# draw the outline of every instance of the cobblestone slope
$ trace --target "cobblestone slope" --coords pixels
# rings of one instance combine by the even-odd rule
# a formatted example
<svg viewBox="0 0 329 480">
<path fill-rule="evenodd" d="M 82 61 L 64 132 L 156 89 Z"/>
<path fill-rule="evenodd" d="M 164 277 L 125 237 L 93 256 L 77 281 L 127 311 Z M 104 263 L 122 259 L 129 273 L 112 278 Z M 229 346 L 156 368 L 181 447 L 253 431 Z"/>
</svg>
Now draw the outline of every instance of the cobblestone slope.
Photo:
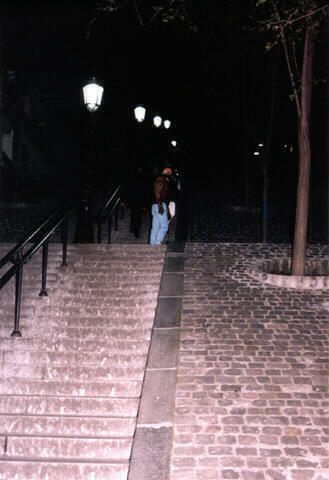
<svg viewBox="0 0 329 480">
<path fill-rule="evenodd" d="M 181 318 L 179 364 L 176 396 L 175 425 L 171 467 L 171 480 L 325 480 L 329 478 L 328 455 L 328 291 L 298 291 L 263 285 L 247 275 L 245 270 L 257 259 L 272 258 L 279 255 L 287 255 L 289 248 L 277 245 L 197 244 L 186 244 L 183 306 Z M 316 257 L 326 258 L 326 248 L 316 247 Z"/>
</svg>

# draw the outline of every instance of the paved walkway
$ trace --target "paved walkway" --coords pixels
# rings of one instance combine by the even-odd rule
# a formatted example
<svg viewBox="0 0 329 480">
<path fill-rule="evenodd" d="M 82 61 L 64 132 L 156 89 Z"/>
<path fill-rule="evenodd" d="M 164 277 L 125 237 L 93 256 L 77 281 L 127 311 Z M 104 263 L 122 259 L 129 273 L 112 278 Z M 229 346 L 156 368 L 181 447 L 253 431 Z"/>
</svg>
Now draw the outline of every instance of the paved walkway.
<svg viewBox="0 0 329 480">
<path fill-rule="evenodd" d="M 257 244 L 254 239 L 246 243 L 180 243 L 176 251 L 169 245 L 160 291 L 149 360 L 145 379 L 144 404 L 137 430 L 135 448 L 133 452 L 134 468 L 131 472 L 132 480 L 329 480 L 328 451 L 328 292 L 323 290 L 300 290 L 264 285 L 248 274 L 257 261 L 291 255 L 287 244 Z M 327 246 L 316 245 L 308 249 L 308 257 L 327 259 Z M 177 384 L 172 382 L 172 377 L 177 378 Z"/>
<path fill-rule="evenodd" d="M 328 459 L 328 348 L 327 344 L 328 322 L 328 291 L 302 291 L 262 285 L 247 273 L 256 260 L 289 255 L 289 247 L 277 245 L 247 244 L 210 244 L 188 243 L 185 250 L 184 290 L 182 306 L 179 344 L 173 444 L 170 480 L 215 480 L 230 479 L 253 480 L 329 480 Z M 307 253 L 326 258 L 326 248 L 315 247 Z"/>
</svg>

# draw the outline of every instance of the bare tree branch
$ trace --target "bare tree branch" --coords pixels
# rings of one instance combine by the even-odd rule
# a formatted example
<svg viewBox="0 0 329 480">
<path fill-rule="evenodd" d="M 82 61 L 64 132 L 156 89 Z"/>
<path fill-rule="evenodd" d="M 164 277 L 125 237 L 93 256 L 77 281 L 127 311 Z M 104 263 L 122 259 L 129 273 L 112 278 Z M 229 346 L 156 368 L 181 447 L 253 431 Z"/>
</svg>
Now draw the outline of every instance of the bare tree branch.
<svg viewBox="0 0 329 480">
<path fill-rule="evenodd" d="M 281 20 L 281 19 L 277 22 L 273 22 L 272 25 L 275 26 L 285 26 L 290 25 L 296 22 L 304 19 L 310 16 L 312 16 L 321 11 L 323 11 L 324 14 L 325 12 L 325 11 L 328 7 L 329 6 L 325 5 L 315 10 L 298 17 L 291 20 L 289 19 Z M 293 11 L 290 16 L 290 18 L 293 13 Z M 296 8 L 295 11 L 297 10 Z"/>
<path fill-rule="evenodd" d="M 301 109 L 300 102 L 295 81 L 295 80 L 291 66 L 288 49 L 285 34 L 283 25 L 281 24 L 281 20 L 279 12 L 277 6 L 276 1 L 273 0 L 273 3 L 275 11 L 278 21 L 280 25 L 280 33 L 285 56 L 289 74 L 292 86 L 297 109 L 298 117 L 300 117 L 301 113 Z"/>
</svg>

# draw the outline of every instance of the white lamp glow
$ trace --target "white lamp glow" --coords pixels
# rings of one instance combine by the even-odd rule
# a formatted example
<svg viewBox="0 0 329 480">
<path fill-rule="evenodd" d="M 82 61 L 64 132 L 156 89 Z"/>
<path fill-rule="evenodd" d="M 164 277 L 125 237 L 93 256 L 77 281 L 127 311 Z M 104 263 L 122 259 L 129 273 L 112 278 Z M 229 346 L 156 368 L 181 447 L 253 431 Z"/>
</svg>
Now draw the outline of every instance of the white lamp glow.
<svg viewBox="0 0 329 480">
<path fill-rule="evenodd" d="M 161 117 L 157 115 L 157 117 L 156 115 L 153 119 L 153 122 L 155 126 L 156 128 L 157 126 L 157 128 L 161 126 L 162 120 L 162 118 Z"/>
<path fill-rule="evenodd" d="M 254 154 L 256 156 L 258 156 L 260 153 L 257 151 L 255 151 Z"/>
<path fill-rule="evenodd" d="M 164 123 L 164 127 L 167 129 L 169 129 L 171 124 L 170 120 L 165 120 Z"/>
<path fill-rule="evenodd" d="M 177 141 L 176 140 L 172 140 L 171 143 L 172 146 L 175 147 L 177 146 Z"/>
<path fill-rule="evenodd" d="M 96 83 L 95 78 L 93 78 L 91 82 L 83 87 L 83 92 L 84 102 L 86 106 L 87 109 L 91 112 L 92 112 L 96 111 L 99 107 L 101 103 L 104 89 L 103 87 Z"/>
<path fill-rule="evenodd" d="M 135 118 L 139 123 L 143 122 L 145 118 L 146 109 L 142 106 L 136 106 L 134 110 Z"/>
</svg>

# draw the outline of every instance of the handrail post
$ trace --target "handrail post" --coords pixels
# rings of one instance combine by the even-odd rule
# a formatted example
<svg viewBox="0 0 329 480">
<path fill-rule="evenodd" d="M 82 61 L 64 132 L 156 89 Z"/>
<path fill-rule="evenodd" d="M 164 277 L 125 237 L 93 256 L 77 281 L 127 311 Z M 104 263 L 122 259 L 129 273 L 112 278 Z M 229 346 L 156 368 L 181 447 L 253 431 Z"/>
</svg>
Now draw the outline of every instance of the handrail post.
<svg viewBox="0 0 329 480">
<path fill-rule="evenodd" d="M 111 234 L 112 220 L 112 216 L 110 215 L 108 219 L 108 244 L 112 243 L 111 242 Z"/>
<path fill-rule="evenodd" d="M 16 273 L 15 284 L 15 323 L 13 332 L 11 333 L 11 337 L 20 337 L 22 336 L 19 329 L 20 309 L 21 302 L 22 280 L 23 268 L 22 265 Z"/>
<path fill-rule="evenodd" d="M 46 289 L 47 270 L 48 252 L 49 239 L 47 239 L 44 243 L 42 247 L 42 285 L 41 290 L 39 294 L 39 296 L 48 296 Z"/>
<path fill-rule="evenodd" d="M 67 266 L 67 253 L 68 233 L 68 218 L 67 216 L 62 224 L 61 228 L 62 244 L 63 244 L 62 249 L 62 262 L 61 266 Z"/>
</svg>

